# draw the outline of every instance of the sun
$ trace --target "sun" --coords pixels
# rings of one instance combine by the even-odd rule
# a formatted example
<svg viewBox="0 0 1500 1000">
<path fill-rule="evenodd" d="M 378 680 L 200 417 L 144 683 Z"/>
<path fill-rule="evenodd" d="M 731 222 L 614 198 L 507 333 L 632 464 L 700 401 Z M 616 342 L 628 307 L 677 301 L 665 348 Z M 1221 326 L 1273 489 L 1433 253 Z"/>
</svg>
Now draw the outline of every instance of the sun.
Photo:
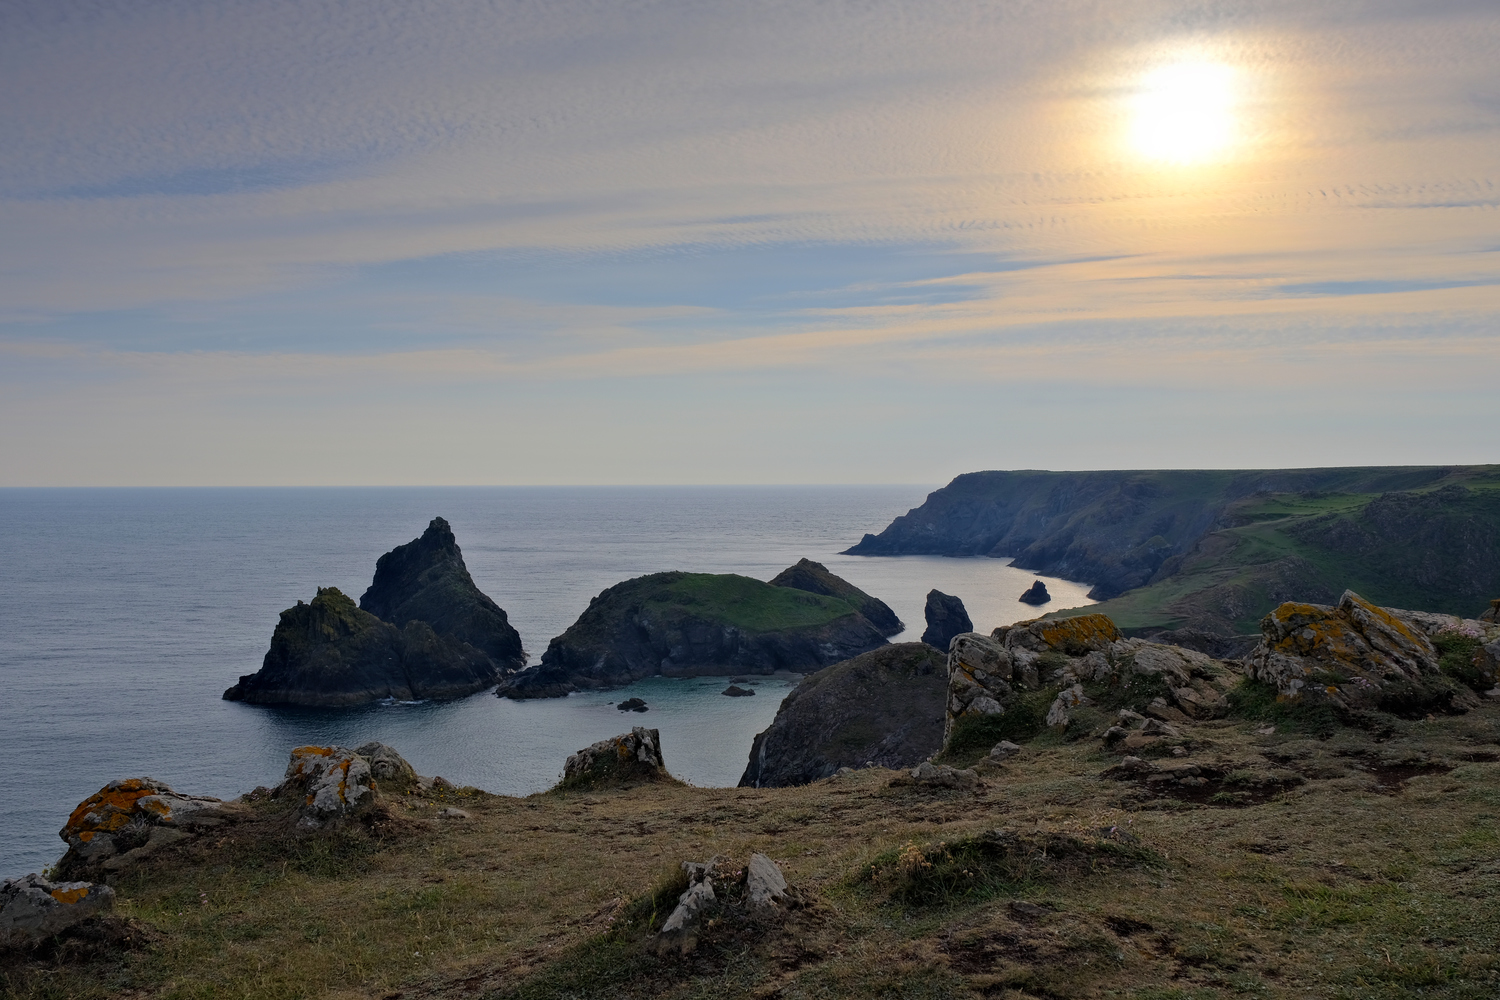
<svg viewBox="0 0 1500 1000">
<path fill-rule="evenodd" d="M 1131 98 L 1129 143 L 1136 154 L 1150 160 L 1177 165 L 1202 164 L 1222 159 L 1235 141 L 1237 101 L 1235 71 L 1228 65 L 1206 61 L 1183 61 L 1160 66 L 1144 75 Z"/>
</svg>

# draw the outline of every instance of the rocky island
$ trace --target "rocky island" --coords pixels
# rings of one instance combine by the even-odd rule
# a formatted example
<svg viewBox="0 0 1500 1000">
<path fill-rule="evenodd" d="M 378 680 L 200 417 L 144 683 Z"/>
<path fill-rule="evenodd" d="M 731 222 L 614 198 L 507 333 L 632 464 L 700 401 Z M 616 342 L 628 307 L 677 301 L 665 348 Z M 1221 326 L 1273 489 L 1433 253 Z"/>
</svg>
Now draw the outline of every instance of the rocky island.
<svg viewBox="0 0 1500 1000">
<path fill-rule="evenodd" d="M 602 591 L 573 625 L 551 642 L 540 664 L 507 677 L 497 693 L 515 699 L 562 696 L 576 690 L 616 687 L 656 675 L 683 677 L 706 675 L 769 674 L 779 671 L 810 672 L 886 644 L 886 635 L 901 625 L 889 608 L 813 563 L 800 563 L 778 576 L 837 590 L 845 596 L 760 581 L 734 574 L 658 573 L 626 581 Z M 886 621 L 882 628 L 860 610 L 869 607 Z"/>
<path fill-rule="evenodd" d="M 526 662 L 519 636 L 497 604 L 478 590 L 468 572 L 448 521 L 435 517 L 421 537 L 380 557 L 374 579 L 358 607 L 337 588 L 320 588 L 313 600 L 283 611 L 261 668 L 224 692 L 223 699 L 253 703 L 341 707 L 388 699 L 406 701 L 461 698 L 491 687 Z"/>
</svg>

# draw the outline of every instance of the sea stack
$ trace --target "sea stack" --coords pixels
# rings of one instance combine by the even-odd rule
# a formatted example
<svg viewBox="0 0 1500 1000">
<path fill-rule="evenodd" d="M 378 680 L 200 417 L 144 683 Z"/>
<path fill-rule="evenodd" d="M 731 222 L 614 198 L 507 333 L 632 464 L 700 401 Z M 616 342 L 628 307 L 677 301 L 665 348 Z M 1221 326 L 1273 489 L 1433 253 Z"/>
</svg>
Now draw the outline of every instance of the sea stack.
<svg viewBox="0 0 1500 1000">
<path fill-rule="evenodd" d="M 523 668 L 526 658 L 518 632 L 508 623 L 507 615 L 495 602 L 478 589 L 468 571 L 448 521 L 435 516 L 422 536 L 379 557 L 373 581 L 360 600 L 360 608 L 400 628 L 413 619 L 425 622 L 437 633 L 471 645 L 487 655 L 502 672 Z"/>
<path fill-rule="evenodd" d="M 1036 579 L 1032 586 L 1020 596 L 1018 600 L 1029 605 L 1038 606 L 1049 602 L 1051 598 L 1044 582 L 1040 579 Z"/>
<path fill-rule="evenodd" d="M 448 522 L 436 516 L 421 537 L 392 550 L 378 559 L 374 579 L 358 606 L 337 588 L 320 588 L 311 603 L 300 602 L 282 613 L 261 668 L 224 692 L 225 700 L 264 704 L 348 706 L 386 699 L 405 700 L 458 699 L 493 686 L 525 664 L 526 654 L 504 611 L 474 585 Z"/>
<path fill-rule="evenodd" d="M 973 631 L 972 623 L 961 600 L 957 597 L 932 589 L 927 596 L 925 609 L 926 629 L 922 636 L 921 641 L 946 652 L 953 636 Z"/>
<path fill-rule="evenodd" d="M 412 619 L 402 630 L 360 609 L 337 588 L 320 588 L 311 603 L 300 602 L 282 613 L 260 671 L 240 677 L 239 682 L 224 692 L 223 699 L 259 704 L 291 704 L 332 707 L 356 705 L 387 699 L 407 701 L 461 698 L 496 684 L 502 676 L 490 658 L 472 646 L 435 633 L 429 624 Z"/>
</svg>

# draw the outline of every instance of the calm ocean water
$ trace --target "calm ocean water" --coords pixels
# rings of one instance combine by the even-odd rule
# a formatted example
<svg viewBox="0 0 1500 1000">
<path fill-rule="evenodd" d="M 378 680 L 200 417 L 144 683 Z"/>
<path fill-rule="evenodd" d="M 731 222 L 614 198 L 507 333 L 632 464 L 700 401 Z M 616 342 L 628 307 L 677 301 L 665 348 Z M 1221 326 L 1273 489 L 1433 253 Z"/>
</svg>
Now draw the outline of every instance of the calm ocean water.
<svg viewBox="0 0 1500 1000">
<path fill-rule="evenodd" d="M 381 740 L 398 748 L 420 772 L 506 794 L 530 794 L 554 783 L 568 753 L 637 724 L 660 728 L 668 768 L 685 780 L 704 786 L 734 785 L 745 766 L 752 737 L 769 723 L 793 679 L 762 679 L 755 698 L 724 698 L 725 679 L 649 680 L 619 691 L 522 704 L 481 694 L 455 703 L 377 706 L 351 710 L 275 709 L 223 702 L 219 695 L 241 674 L 258 670 L 280 610 L 335 584 L 356 600 L 369 584 L 378 555 L 417 536 L 435 514 L 450 520 L 475 582 L 507 611 L 534 661 L 602 589 L 627 578 L 665 569 L 738 573 L 765 579 L 806 555 L 890 604 L 910 629 L 897 641 L 921 635 L 925 593 L 933 587 L 962 597 L 979 629 L 1033 615 L 1017 598 L 1034 577 L 997 559 L 850 558 L 835 554 L 924 500 L 927 487 L 484 488 L 0 490 L 0 754 L 11 780 L 11 802 L 0 813 L 0 878 L 39 870 L 62 854 L 57 832 L 73 806 L 113 778 L 149 775 L 190 793 L 228 797 L 279 780 L 292 746 Z M 1084 604 L 1087 586 L 1047 578 L 1055 609 Z M 613 704 L 633 694 L 646 698 L 648 714 L 619 713 Z"/>
</svg>

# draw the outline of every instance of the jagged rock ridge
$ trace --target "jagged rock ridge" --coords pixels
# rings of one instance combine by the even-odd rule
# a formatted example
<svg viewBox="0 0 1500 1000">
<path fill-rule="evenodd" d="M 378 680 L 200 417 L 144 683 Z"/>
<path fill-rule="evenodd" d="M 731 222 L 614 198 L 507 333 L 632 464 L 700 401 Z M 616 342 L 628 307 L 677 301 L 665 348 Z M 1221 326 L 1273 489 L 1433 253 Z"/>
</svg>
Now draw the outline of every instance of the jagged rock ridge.
<svg viewBox="0 0 1500 1000">
<path fill-rule="evenodd" d="M 400 628 L 413 619 L 427 623 L 438 634 L 471 645 L 486 654 L 502 670 L 524 667 L 526 658 L 518 632 L 510 625 L 507 615 L 494 601 L 478 589 L 468 571 L 449 523 L 443 517 L 435 517 L 420 537 L 379 557 L 372 583 L 360 599 L 360 608 Z"/>
</svg>

